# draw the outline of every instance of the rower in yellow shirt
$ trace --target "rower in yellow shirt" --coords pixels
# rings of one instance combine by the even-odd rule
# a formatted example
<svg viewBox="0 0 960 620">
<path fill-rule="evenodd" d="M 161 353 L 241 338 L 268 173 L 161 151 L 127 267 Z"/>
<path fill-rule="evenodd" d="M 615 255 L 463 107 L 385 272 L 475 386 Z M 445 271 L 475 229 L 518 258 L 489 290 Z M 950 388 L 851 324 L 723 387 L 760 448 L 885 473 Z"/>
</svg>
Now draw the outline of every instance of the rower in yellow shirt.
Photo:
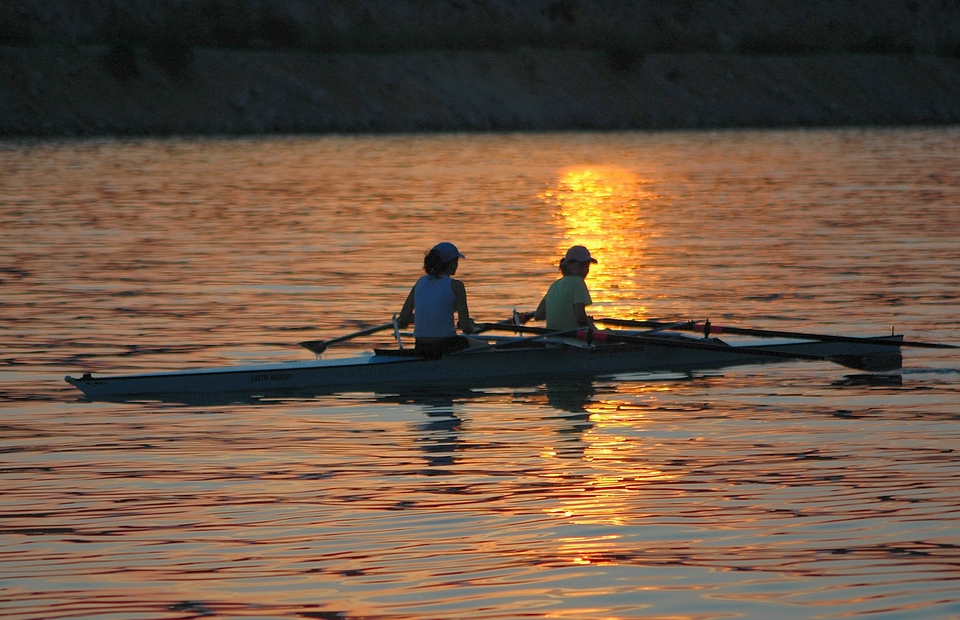
<svg viewBox="0 0 960 620">
<path fill-rule="evenodd" d="M 580 327 L 593 328 L 593 319 L 586 314 L 586 308 L 592 301 L 585 279 L 589 273 L 591 264 L 597 263 L 587 248 L 581 245 L 575 245 L 568 250 L 559 265 L 562 277 L 554 282 L 549 288 L 532 317 L 523 317 L 541 320 L 546 319 L 546 327 L 551 330 L 564 331 L 572 331 Z"/>
</svg>

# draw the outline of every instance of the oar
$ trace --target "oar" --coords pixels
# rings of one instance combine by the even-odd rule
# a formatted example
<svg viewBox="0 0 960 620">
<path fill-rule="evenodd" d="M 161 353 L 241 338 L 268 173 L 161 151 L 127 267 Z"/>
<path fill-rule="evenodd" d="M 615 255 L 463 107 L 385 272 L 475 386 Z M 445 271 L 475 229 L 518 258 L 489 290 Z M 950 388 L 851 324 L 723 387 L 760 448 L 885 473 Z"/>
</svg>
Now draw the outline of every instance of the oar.
<svg viewBox="0 0 960 620">
<path fill-rule="evenodd" d="M 324 352 L 328 346 L 362 336 L 393 328 L 394 324 L 393 321 L 366 328 L 353 333 L 327 340 L 315 340 L 298 342 L 299 346 L 303 347 L 318 355 Z"/>
<path fill-rule="evenodd" d="M 560 331 L 544 327 L 508 324 L 504 324 L 504 322 L 488 323 L 477 324 L 482 328 L 478 331 L 488 331 L 492 330 L 501 331 L 512 331 L 518 333 L 527 333 L 538 334 L 546 336 L 561 337 L 565 336 L 583 339 L 589 338 L 588 334 L 594 335 L 612 333 L 605 331 L 590 330 L 585 327 L 580 327 L 573 329 L 564 331 Z M 642 336 L 656 333 L 682 324 L 683 323 L 660 324 L 658 327 L 641 332 L 636 332 L 624 335 L 635 336 Z"/>
<path fill-rule="evenodd" d="M 580 328 L 564 331 L 552 330 L 544 328 L 530 327 L 502 322 L 496 323 L 485 323 L 477 324 L 478 329 L 477 333 L 487 331 L 511 331 L 515 333 L 527 332 L 538 335 L 531 337 L 502 337 L 500 341 L 480 347 L 472 347 L 464 351 L 469 353 L 491 349 L 501 349 L 522 346 L 532 342 L 547 341 L 551 338 L 576 338 L 576 333 L 583 330 Z M 581 347 L 589 347 L 588 343 L 576 344 Z M 574 344 L 566 342 L 563 344 Z"/>
<path fill-rule="evenodd" d="M 652 345 L 674 348 L 683 348 L 710 351 L 721 351 L 727 353 L 740 353 L 770 357 L 824 361 L 836 361 L 826 356 L 773 350 L 744 346 L 733 347 L 729 345 L 698 340 L 676 339 L 640 335 L 624 335 L 609 331 L 597 331 L 592 334 L 593 340 L 597 342 L 615 342 Z"/>
<path fill-rule="evenodd" d="M 828 342 L 865 343 L 884 343 L 884 337 L 855 337 L 796 332 L 733 327 L 712 325 L 709 321 L 702 323 L 691 321 L 673 323 L 671 328 L 702 333 L 706 335 L 724 333 L 762 337 L 807 339 Z M 658 321 L 642 321 L 622 319 L 603 318 L 595 320 L 604 324 L 628 327 L 638 327 L 657 328 L 665 324 Z M 946 344 L 911 341 L 889 340 L 889 344 L 907 347 L 955 349 L 960 346 Z"/>
<path fill-rule="evenodd" d="M 773 350 L 744 346 L 733 347 L 725 344 L 718 344 L 706 341 L 687 339 L 675 339 L 637 334 L 621 334 L 611 331 L 593 331 L 582 328 L 571 334 L 577 338 L 595 342 L 616 342 L 628 344 L 639 344 L 675 348 L 681 348 L 761 356 L 766 357 L 779 357 L 791 359 L 838 362 L 838 360 L 828 356 Z M 544 328 L 520 326 L 510 328 L 518 331 L 542 334 L 546 336 L 569 333 L 571 332 L 558 332 Z M 871 342 L 868 338 L 863 341 Z M 898 344 L 892 341 L 891 345 Z"/>
<path fill-rule="evenodd" d="M 506 331 L 511 331 L 517 334 L 524 329 L 521 324 L 519 314 L 514 308 L 512 317 L 507 319 L 503 319 L 494 323 L 475 323 L 475 331 L 470 336 L 493 330 Z M 521 337 L 516 338 L 490 345 L 478 346 L 471 346 L 471 348 L 466 350 L 473 352 L 494 348 L 500 348 L 503 344 L 522 342 L 533 339 L 525 339 Z"/>
<path fill-rule="evenodd" d="M 518 333 L 531 333 L 549 335 L 555 335 L 568 332 L 563 332 L 546 328 L 513 324 L 511 319 L 511 322 L 505 321 L 494 323 L 477 323 L 478 333 L 485 331 L 510 331 Z"/>
<path fill-rule="evenodd" d="M 378 325 L 365 328 L 356 332 L 327 340 L 315 340 L 298 342 L 299 346 L 303 347 L 318 355 L 324 352 L 328 346 L 362 336 L 371 334 L 389 329 L 394 329 L 399 344 L 398 327 L 393 319 L 392 321 Z M 511 325 L 514 319 L 505 319 L 497 323 L 489 324 L 478 324 L 478 327 L 489 325 L 491 329 L 495 326 L 502 327 Z M 480 328 L 476 333 L 485 330 Z"/>
<path fill-rule="evenodd" d="M 514 308 L 512 317 L 507 319 L 503 319 L 494 323 L 475 323 L 476 330 L 472 334 L 478 334 L 486 331 L 497 330 L 520 331 L 514 328 L 520 326 L 519 315 Z"/>
<path fill-rule="evenodd" d="M 535 336 L 529 337 L 518 337 L 515 339 L 495 344 L 492 348 L 505 348 L 513 346 L 525 345 L 532 342 L 545 341 L 554 338 L 576 338 L 578 332 L 582 331 L 582 328 L 563 331 L 551 330 L 546 330 Z M 588 344 L 576 343 L 577 346 L 588 347 Z"/>
</svg>

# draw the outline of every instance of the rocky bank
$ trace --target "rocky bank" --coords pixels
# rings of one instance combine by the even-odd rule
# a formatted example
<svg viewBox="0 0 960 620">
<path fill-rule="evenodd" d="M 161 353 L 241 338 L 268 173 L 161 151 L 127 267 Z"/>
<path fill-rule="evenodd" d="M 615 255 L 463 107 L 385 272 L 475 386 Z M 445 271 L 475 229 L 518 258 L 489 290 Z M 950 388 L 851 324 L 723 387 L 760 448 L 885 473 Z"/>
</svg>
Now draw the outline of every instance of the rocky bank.
<svg viewBox="0 0 960 620">
<path fill-rule="evenodd" d="M 781 56 L 746 56 L 731 54 L 654 54 L 624 61 L 601 51 L 522 48 L 511 51 L 447 51 L 380 54 L 243 51 L 197 49 L 186 75 L 171 77 L 139 52 L 135 62 L 139 75 L 120 80 L 105 67 L 106 47 L 90 46 L 0 47 L 0 136 L 196 135 L 281 133 L 653 129 L 675 128 L 943 124 L 960 122 L 960 59 L 934 56 L 861 55 Z"/>
</svg>

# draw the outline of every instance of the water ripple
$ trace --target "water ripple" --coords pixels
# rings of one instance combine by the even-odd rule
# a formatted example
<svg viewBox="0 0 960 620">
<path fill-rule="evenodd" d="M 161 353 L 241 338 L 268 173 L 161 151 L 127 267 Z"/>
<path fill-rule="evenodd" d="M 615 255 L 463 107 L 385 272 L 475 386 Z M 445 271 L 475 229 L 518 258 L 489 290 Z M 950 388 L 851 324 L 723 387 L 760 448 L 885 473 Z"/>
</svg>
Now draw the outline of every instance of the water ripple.
<svg viewBox="0 0 960 620">
<path fill-rule="evenodd" d="M 567 245 L 585 241 L 602 259 L 590 281 L 596 316 L 708 318 L 719 323 L 856 335 L 902 333 L 914 339 L 957 344 L 956 239 L 960 131 L 920 129 L 268 138 L 225 140 L 70 141 L 0 149 L 0 168 L 11 171 L 0 190 L 0 325 L 7 345 L 0 359 L 0 611 L 10 620 L 235 617 L 355 620 L 675 617 L 679 618 L 950 617 L 960 611 L 960 470 L 957 466 L 960 369 L 953 351 L 909 349 L 899 373 L 854 373 L 826 363 L 798 362 L 685 374 L 631 374 L 591 382 L 403 393 L 296 394 L 186 402 L 92 403 L 61 381 L 65 373 L 149 371 L 309 358 L 295 341 L 338 335 L 389 319 L 418 273 L 423 250 L 442 238 L 458 242 L 473 315 L 492 321 L 535 306 Z M 390 340 L 389 335 L 343 345 L 341 355 Z"/>
</svg>

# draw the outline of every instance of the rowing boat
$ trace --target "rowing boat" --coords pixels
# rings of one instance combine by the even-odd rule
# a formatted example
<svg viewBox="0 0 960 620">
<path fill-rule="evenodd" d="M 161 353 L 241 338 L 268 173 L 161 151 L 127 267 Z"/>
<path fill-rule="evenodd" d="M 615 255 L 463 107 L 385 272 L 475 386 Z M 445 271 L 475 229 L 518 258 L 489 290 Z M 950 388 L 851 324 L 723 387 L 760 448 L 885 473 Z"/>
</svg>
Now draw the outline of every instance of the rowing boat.
<svg viewBox="0 0 960 620">
<path fill-rule="evenodd" d="M 782 339 L 751 343 L 731 343 L 712 338 L 706 339 L 665 331 L 654 333 L 612 329 L 584 340 L 542 334 L 534 337 L 478 337 L 477 346 L 436 359 L 424 359 L 408 349 L 379 349 L 348 357 L 140 374 L 66 377 L 66 381 L 94 400 L 133 400 L 174 395 L 241 393 L 245 394 L 302 393 L 324 393 L 460 386 L 515 385 L 543 380 L 595 378 L 628 373 L 670 371 L 679 372 L 791 360 L 823 360 L 875 373 L 901 368 L 900 336 L 851 339 L 850 343 L 806 339 Z M 509 330 L 527 331 L 519 326 Z"/>
</svg>

